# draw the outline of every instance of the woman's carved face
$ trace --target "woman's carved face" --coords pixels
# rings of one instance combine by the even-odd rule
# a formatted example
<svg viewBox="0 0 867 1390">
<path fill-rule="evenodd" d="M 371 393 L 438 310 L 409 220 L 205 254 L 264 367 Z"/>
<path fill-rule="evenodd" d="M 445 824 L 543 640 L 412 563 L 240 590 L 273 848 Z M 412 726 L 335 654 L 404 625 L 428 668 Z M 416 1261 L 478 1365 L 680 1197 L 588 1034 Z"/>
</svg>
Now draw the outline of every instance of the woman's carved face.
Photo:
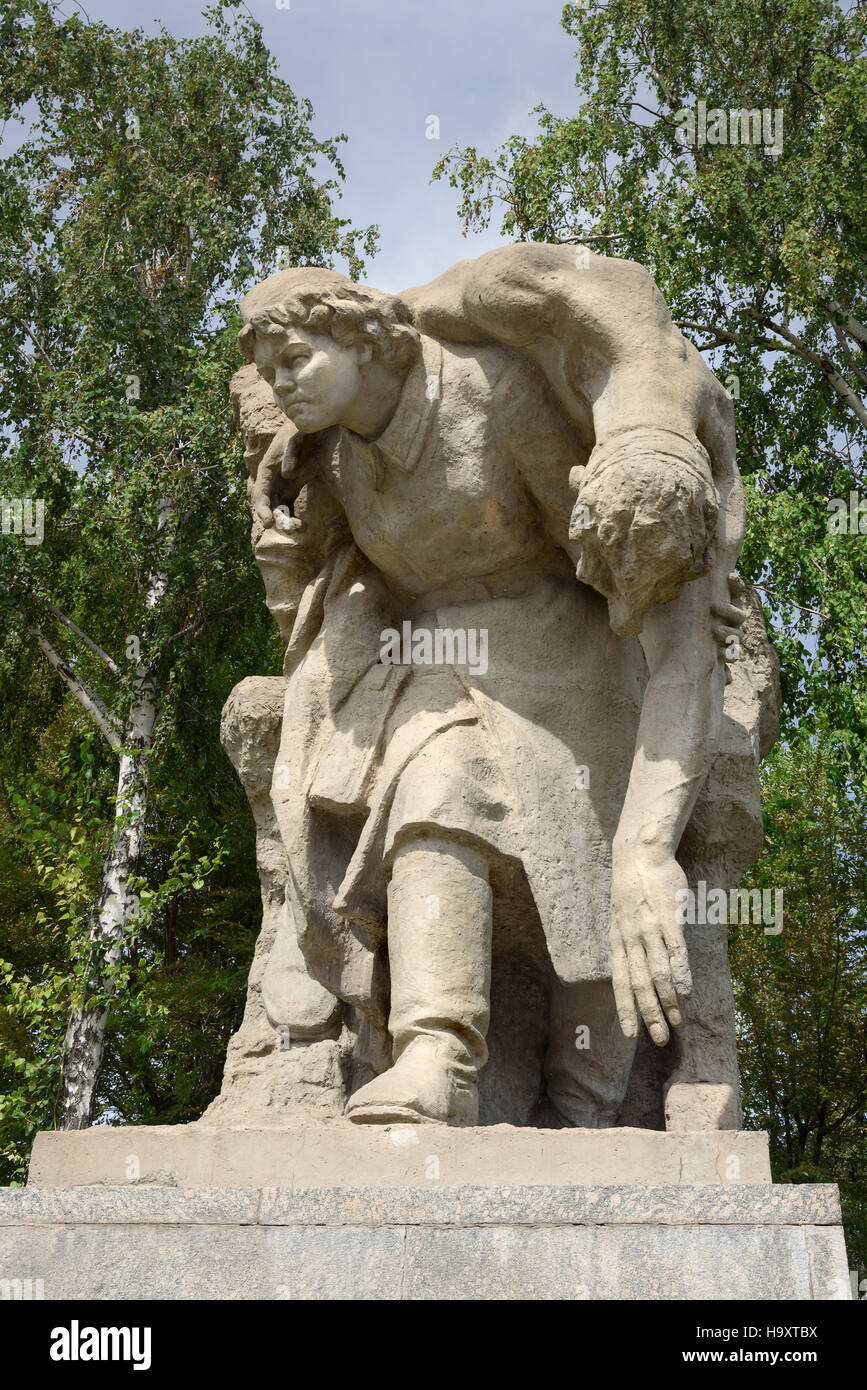
<svg viewBox="0 0 867 1390">
<path fill-rule="evenodd" d="M 311 333 L 301 327 L 293 327 L 280 334 L 257 335 L 254 360 L 261 376 L 271 385 L 275 398 L 286 416 L 306 435 L 352 421 L 365 385 L 360 366 L 371 353 L 365 345 L 340 347 L 329 334 Z"/>
</svg>

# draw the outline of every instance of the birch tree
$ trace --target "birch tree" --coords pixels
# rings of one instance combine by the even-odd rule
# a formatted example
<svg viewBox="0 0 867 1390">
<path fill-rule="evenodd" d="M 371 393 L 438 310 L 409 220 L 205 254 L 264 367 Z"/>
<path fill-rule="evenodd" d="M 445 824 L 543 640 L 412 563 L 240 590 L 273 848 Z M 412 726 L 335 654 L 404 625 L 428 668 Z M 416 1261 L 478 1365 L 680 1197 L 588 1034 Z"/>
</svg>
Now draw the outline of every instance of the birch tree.
<svg viewBox="0 0 867 1390">
<path fill-rule="evenodd" d="M 0 496 L 39 511 L 45 527 L 41 544 L 10 522 L 0 543 L 2 639 L 15 646 L 26 636 L 116 758 L 116 790 L 98 891 L 90 908 L 85 959 L 75 965 L 76 988 L 66 1033 L 57 1117 L 62 1128 L 91 1124 L 109 1011 L 138 913 L 137 870 L 148 831 L 149 771 L 164 721 L 175 717 L 201 644 L 259 600 L 245 532 L 237 450 L 231 439 L 225 386 L 237 362 L 235 301 L 250 284 L 284 262 L 328 264 L 340 256 L 356 274 L 375 237 L 352 229 L 333 210 L 343 173 L 336 140 L 318 140 L 311 131 L 312 110 L 278 75 L 255 22 L 231 0 L 209 7 L 207 36 L 179 42 L 166 31 L 125 33 L 59 13 L 43 0 L 13 0 L 0 17 L 0 120 L 33 122 L 0 168 L 0 422 L 3 454 Z"/>
<path fill-rule="evenodd" d="M 458 189 L 463 223 L 475 229 L 497 218 L 508 237 L 577 244 L 639 261 L 650 269 L 677 322 L 721 378 L 734 400 L 740 467 L 748 485 L 748 533 L 741 569 L 762 591 L 782 661 L 785 732 L 806 720 L 827 732 L 833 764 L 867 786 L 867 673 L 862 658 L 867 612 L 867 229 L 863 212 L 867 158 L 867 8 L 834 0 L 619 0 L 583 0 L 563 7 L 563 28 L 576 49 L 576 107 L 561 114 L 537 107 L 538 129 L 531 137 L 513 136 L 497 151 L 453 148 L 434 170 Z"/>
</svg>

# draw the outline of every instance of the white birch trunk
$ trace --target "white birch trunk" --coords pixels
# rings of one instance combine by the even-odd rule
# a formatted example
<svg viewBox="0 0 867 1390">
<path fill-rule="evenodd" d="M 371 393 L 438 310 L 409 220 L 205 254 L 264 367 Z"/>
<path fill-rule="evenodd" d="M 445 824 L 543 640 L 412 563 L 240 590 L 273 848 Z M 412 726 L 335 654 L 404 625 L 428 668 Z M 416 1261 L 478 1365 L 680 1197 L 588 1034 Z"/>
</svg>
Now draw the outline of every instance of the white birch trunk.
<svg viewBox="0 0 867 1390">
<path fill-rule="evenodd" d="M 64 1043 L 61 1092 L 58 1109 L 58 1128 L 77 1129 L 91 1126 L 96 1084 L 102 1065 L 109 1010 L 107 1002 L 96 1006 L 92 1001 L 97 994 L 107 1001 L 114 992 L 110 970 L 119 961 L 135 905 L 129 890 L 130 878 L 135 873 L 143 842 L 148 795 L 148 758 L 158 712 L 148 671 L 140 667 L 136 677 L 135 691 L 120 756 L 114 828 L 111 845 L 104 864 L 100 891 L 91 928 L 91 955 L 86 984 L 86 998 L 71 1011 Z"/>
<path fill-rule="evenodd" d="M 115 818 L 111 845 L 104 864 L 100 892 L 94 911 L 90 933 L 91 949 L 84 1001 L 71 1010 L 64 1043 L 60 1097 L 58 1103 L 58 1128 L 79 1129 L 91 1126 L 97 1085 L 103 1062 L 110 1001 L 115 989 L 111 971 L 122 956 L 130 922 L 137 914 L 137 901 L 130 892 L 130 881 L 135 873 L 143 844 L 148 798 L 150 749 L 159 712 L 151 670 L 140 664 L 136 668 L 131 704 L 120 750 Z M 167 559 L 173 545 L 170 528 L 173 513 L 170 502 L 161 503 L 157 535 L 164 537 L 163 556 Z M 167 573 L 162 569 L 148 579 L 147 607 L 155 608 L 167 587 Z"/>
</svg>

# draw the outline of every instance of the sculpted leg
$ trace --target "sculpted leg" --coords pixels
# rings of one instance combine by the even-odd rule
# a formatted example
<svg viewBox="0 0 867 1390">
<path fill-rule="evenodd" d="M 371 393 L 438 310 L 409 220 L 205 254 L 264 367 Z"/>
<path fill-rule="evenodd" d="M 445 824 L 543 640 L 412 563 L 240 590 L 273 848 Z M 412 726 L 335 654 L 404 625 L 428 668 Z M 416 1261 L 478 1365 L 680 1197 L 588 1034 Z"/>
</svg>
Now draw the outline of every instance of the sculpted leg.
<svg viewBox="0 0 867 1390">
<path fill-rule="evenodd" d="M 624 1037 L 619 1022 L 611 983 L 606 981 L 566 985 L 556 980 L 552 990 L 550 1039 L 545 1071 L 548 1098 L 570 1126 L 586 1128 L 605 1128 L 614 1126 L 625 1094 L 636 1044 Z"/>
<path fill-rule="evenodd" d="M 400 1121 L 473 1125 L 478 1122 L 478 1072 L 487 1059 L 486 1035 L 489 1019 L 492 901 L 487 862 L 481 853 L 455 841 L 433 838 L 403 846 L 395 855 L 388 895 L 388 940 L 391 987 L 389 1029 L 394 1042 L 394 1066 L 352 1096 L 346 1114 L 356 1122 L 385 1123 Z"/>
</svg>

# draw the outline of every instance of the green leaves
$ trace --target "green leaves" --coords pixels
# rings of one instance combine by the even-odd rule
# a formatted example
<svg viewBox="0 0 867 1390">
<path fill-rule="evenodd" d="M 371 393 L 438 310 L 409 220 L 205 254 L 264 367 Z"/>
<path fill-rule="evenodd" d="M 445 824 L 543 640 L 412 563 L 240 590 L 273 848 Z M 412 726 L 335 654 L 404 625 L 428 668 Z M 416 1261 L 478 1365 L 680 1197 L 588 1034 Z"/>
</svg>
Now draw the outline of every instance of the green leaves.
<svg viewBox="0 0 867 1390">
<path fill-rule="evenodd" d="M 861 537 L 829 538 L 827 501 L 856 489 L 867 500 L 864 442 L 867 417 L 867 227 L 863 215 L 867 138 L 867 15 L 861 6 L 845 12 L 832 0 L 691 0 L 671 8 L 652 0 L 608 0 L 607 4 L 566 5 L 562 25 L 578 41 L 576 82 L 581 106 L 560 118 L 540 106 L 535 138 L 511 137 L 493 157 L 470 148 L 448 154 L 433 172 L 459 190 L 464 223 L 483 226 L 500 210 L 503 233 L 527 240 L 588 241 L 594 250 L 637 260 L 650 269 L 682 330 L 702 351 L 734 395 L 741 472 L 755 478 L 742 570 L 761 585 L 784 664 L 784 687 L 798 698 L 784 710 L 784 733 L 806 719 L 829 738 L 843 777 L 867 780 L 867 672 L 863 663 L 867 546 Z M 744 143 L 741 112 L 782 119 L 782 149 L 774 155 L 763 140 Z M 707 143 L 684 145 L 678 137 L 684 110 L 696 116 L 703 103 Z M 717 107 L 724 118 L 726 143 L 710 143 L 708 115 Z"/>
<path fill-rule="evenodd" d="M 775 1175 L 791 1180 L 833 1180 L 841 1183 L 845 1206 L 855 1223 L 848 1228 L 852 1263 L 867 1264 L 864 1112 L 867 1101 L 867 874 L 863 853 L 867 824 L 864 800 L 843 796 L 835 787 L 835 771 L 827 745 L 801 735 L 789 746 L 775 750 L 764 770 L 765 851 L 745 881 L 745 886 L 783 890 L 785 927 L 779 937 L 764 937 L 751 927 L 731 929 L 730 950 L 739 1023 L 739 1056 L 747 1122 L 770 1133 Z"/>
<path fill-rule="evenodd" d="M 14 988 L 0 1004 L 0 1091 L 8 1094 L 1 1167 L 16 1173 L 34 1126 L 52 1125 L 58 1061 L 70 1001 L 86 995 L 92 915 L 114 818 L 118 760 L 29 634 L 35 625 L 119 727 L 122 749 L 135 741 L 127 722 L 144 669 L 160 712 L 150 749 L 144 847 L 133 882 L 141 904 L 108 982 L 115 991 L 99 1110 L 111 1105 L 130 1119 L 193 1118 L 215 1094 L 228 1035 L 238 1020 L 260 911 L 252 822 L 239 784 L 219 745 L 219 711 L 233 684 L 251 672 L 278 671 L 281 658 L 250 549 L 244 468 L 228 402 L 227 382 L 238 365 L 236 300 L 275 265 L 279 249 L 294 264 L 346 262 L 355 274 L 375 242 L 375 229 L 355 230 L 334 211 L 342 176 L 338 139 L 317 138 L 311 108 L 282 78 L 245 6 L 228 2 L 211 6 L 209 32 L 196 40 L 176 39 L 163 28 L 123 32 L 61 13 L 45 0 L 10 0 L 0 17 L 0 117 L 36 116 L 22 143 L 0 162 L 0 496 L 44 499 L 46 536 L 40 546 L 0 537 L 0 916 Z"/>
</svg>

